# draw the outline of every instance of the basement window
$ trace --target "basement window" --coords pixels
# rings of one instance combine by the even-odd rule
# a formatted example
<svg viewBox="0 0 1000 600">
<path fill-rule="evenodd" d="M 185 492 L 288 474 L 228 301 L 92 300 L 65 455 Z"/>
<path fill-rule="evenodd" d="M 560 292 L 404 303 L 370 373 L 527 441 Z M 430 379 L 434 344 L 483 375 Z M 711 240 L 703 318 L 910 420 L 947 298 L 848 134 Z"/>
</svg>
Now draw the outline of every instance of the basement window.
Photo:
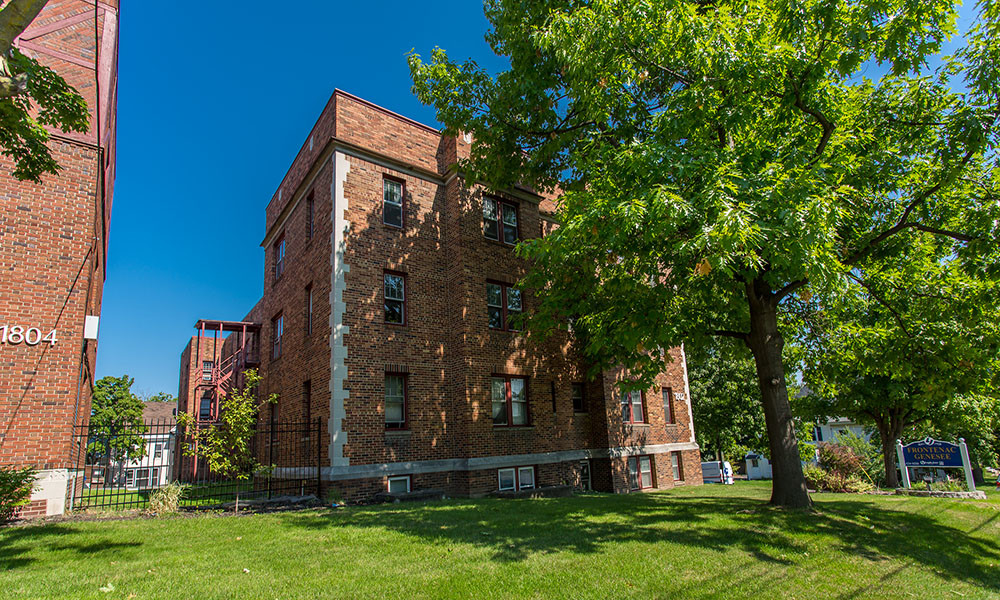
<svg viewBox="0 0 1000 600">
<path fill-rule="evenodd" d="M 411 490 L 411 480 L 410 476 L 398 476 L 394 477 L 388 477 L 387 489 L 390 494 L 403 493 L 409 493 Z"/>
<path fill-rule="evenodd" d="M 530 489 L 535 489 L 535 474 L 533 466 L 523 466 L 508 468 L 498 469 L 498 487 L 499 491 L 510 491 Z"/>
</svg>

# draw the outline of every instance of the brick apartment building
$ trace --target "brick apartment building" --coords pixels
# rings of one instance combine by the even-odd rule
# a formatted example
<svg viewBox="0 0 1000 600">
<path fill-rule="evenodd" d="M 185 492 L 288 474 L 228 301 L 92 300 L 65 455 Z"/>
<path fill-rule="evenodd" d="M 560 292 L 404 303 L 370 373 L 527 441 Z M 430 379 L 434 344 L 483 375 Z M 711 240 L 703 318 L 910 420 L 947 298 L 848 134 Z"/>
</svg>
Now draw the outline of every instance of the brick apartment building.
<svg viewBox="0 0 1000 600">
<path fill-rule="evenodd" d="M 320 460 L 323 480 L 349 500 L 364 500 L 379 492 L 440 489 L 452 495 L 470 495 L 564 484 L 618 492 L 672 487 L 684 483 L 701 483 L 700 454 L 694 438 L 683 349 L 671 349 L 672 363 L 650 389 L 623 397 L 617 387 L 618 371 L 588 382 L 585 364 L 566 337 L 541 341 L 517 330 L 519 314 L 532 311 L 533 299 L 513 288 L 529 266 L 513 252 L 513 243 L 552 230 L 552 201 L 523 188 L 493 193 L 476 184 L 468 190 L 455 165 L 471 150 L 468 136 L 457 139 L 341 91 L 335 91 L 267 207 L 263 297 L 242 322 L 260 324 L 261 393 L 280 396 L 261 419 L 327 422 Z"/>
<path fill-rule="evenodd" d="M 14 43 L 21 51 L 55 70 L 85 98 L 90 112 L 90 131 L 86 134 L 51 132 L 50 149 L 63 170 L 56 175 L 46 175 L 40 185 L 12 178 L 13 163 L 5 157 L 0 157 L 0 287 L 0 464 L 40 468 L 39 483 L 23 516 L 58 514 L 64 510 L 67 486 L 80 472 L 71 447 L 73 427 L 89 416 L 96 351 L 97 317 L 100 313 L 115 174 L 118 0 L 50 2 Z"/>
</svg>

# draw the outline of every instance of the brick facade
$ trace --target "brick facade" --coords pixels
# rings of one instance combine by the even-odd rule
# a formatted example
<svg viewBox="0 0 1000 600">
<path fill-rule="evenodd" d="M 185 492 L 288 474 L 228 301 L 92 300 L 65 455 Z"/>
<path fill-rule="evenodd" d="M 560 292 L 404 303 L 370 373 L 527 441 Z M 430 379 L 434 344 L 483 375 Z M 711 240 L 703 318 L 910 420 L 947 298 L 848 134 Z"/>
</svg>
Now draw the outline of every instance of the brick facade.
<svg viewBox="0 0 1000 600">
<path fill-rule="evenodd" d="M 50 2 L 15 43 L 21 51 L 56 70 L 85 97 L 91 116 L 91 130 L 85 134 L 66 134 L 53 130 L 49 147 L 62 170 L 56 175 L 45 175 L 41 184 L 17 181 L 11 175 L 13 163 L 0 156 L 0 222 L 0 327 L 8 326 L 7 343 L 0 342 L 0 464 L 40 468 L 40 485 L 24 515 L 62 513 L 66 486 L 77 473 L 72 438 L 73 426 L 89 417 L 97 342 L 83 339 L 85 316 L 100 314 L 115 171 L 115 129 L 117 69 L 117 0 L 97 3 L 80 0 Z M 14 326 L 30 331 L 28 339 L 14 343 L 9 333 Z M 55 343 L 36 340 L 54 331 Z"/>
<path fill-rule="evenodd" d="M 498 491 L 498 468 L 533 467 L 536 486 L 580 485 L 587 466 L 594 490 L 628 492 L 627 456 L 651 455 L 656 489 L 701 482 L 700 459 L 691 424 L 684 356 L 680 348 L 669 351 L 674 361 L 645 394 L 644 423 L 623 425 L 617 372 L 608 372 L 592 382 L 585 379 L 586 365 L 566 336 L 540 340 L 526 333 L 489 328 L 486 283 L 515 284 L 529 267 L 509 246 L 484 236 L 483 203 L 486 195 L 515 207 L 519 239 L 533 238 L 552 228 L 552 201 L 522 189 L 493 193 L 466 183 L 454 166 L 470 152 L 467 138 L 454 138 L 337 90 L 331 98 L 266 210 L 264 294 L 247 318 L 262 324 L 261 366 L 263 394 L 277 393 L 281 421 L 321 417 L 328 425 L 323 457 L 323 478 L 347 500 L 364 500 L 386 489 L 387 477 L 409 475 L 412 489 L 442 489 L 451 495 L 479 495 Z M 520 426 L 494 426 L 490 388 L 497 376 L 525 380 L 528 420 Z M 386 374 L 405 377 L 405 428 L 386 429 Z M 385 323 L 383 286 L 386 273 L 405 277 L 404 324 Z M 383 181 L 403 184 L 403 227 L 383 223 Z M 584 385 L 586 411 L 573 411 L 572 384 Z M 667 423 L 662 400 L 663 387 L 672 389 L 675 419 Z M 674 481 L 670 452 L 680 452 L 684 481 Z M 278 353 L 274 340 L 279 321 L 283 330 Z M 534 300 L 525 294 L 522 308 L 530 313 Z M 284 245 L 281 269 L 275 264 Z"/>
</svg>

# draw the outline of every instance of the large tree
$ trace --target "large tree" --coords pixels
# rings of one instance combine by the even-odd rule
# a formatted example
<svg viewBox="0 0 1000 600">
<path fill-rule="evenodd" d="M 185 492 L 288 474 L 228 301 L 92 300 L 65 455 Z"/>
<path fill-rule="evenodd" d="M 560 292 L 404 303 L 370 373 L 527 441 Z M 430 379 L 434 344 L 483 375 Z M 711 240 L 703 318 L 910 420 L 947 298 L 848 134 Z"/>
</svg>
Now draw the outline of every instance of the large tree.
<svg viewBox="0 0 1000 600">
<path fill-rule="evenodd" d="M 0 117 L 0 152 L 15 162 L 12 175 L 18 179 L 40 182 L 43 173 L 56 174 L 60 167 L 52 156 L 47 144 L 50 136 L 45 127 L 51 127 L 68 132 L 86 132 L 89 128 L 89 116 L 85 100 L 55 71 L 22 53 L 14 46 L 14 42 L 40 13 L 47 0 L 0 0 Z"/>
<path fill-rule="evenodd" d="M 987 1 L 962 50 L 933 70 L 927 65 L 955 29 L 955 5 L 945 1 L 701 0 L 487 0 L 485 10 L 492 27 L 486 36 L 494 51 L 509 58 L 510 68 L 494 76 L 469 61 L 458 63 L 436 48 L 429 62 L 410 56 L 415 93 L 433 107 L 449 133 L 470 132 L 475 136 L 470 158 L 459 165 L 464 177 L 502 190 L 520 184 L 560 192 L 557 232 L 523 247 L 536 266 L 525 283 L 540 299 L 532 327 L 552 328 L 571 316 L 597 369 L 623 364 L 644 384 L 668 357 L 653 350 L 712 335 L 740 339 L 752 354 L 765 417 L 774 474 L 772 504 L 809 507 L 787 392 L 780 317 L 792 295 L 832 297 L 855 293 L 848 275 L 882 254 L 893 254 L 898 239 L 941 236 L 963 257 L 989 255 L 997 265 L 998 218 L 996 162 L 1000 49 L 999 7 Z"/>
<path fill-rule="evenodd" d="M 703 456 L 715 454 L 722 460 L 742 459 L 749 450 L 767 450 L 766 427 L 757 389 L 754 365 L 731 340 L 723 339 L 708 343 L 688 346 L 686 356 L 689 373 L 692 412 L 697 440 Z"/>
<path fill-rule="evenodd" d="M 88 431 L 89 437 L 88 452 L 100 456 L 104 456 L 109 463 L 140 459 L 146 455 L 146 440 L 144 436 L 147 430 L 143 417 L 143 402 L 130 389 L 135 380 L 127 375 L 119 377 L 106 376 L 94 383 L 92 397 L 92 408 Z"/>
</svg>

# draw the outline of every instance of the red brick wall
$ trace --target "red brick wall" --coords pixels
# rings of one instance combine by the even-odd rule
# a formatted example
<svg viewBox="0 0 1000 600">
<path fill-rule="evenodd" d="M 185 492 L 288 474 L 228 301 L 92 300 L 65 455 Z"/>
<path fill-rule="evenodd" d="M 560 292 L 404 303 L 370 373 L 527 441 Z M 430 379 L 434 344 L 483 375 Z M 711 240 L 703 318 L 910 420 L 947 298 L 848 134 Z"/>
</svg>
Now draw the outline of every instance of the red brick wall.
<svg viewBox="0 0 1000 600">
<path fill-rule="evenodd" d="M 564 335 L 542 340 L 527 334 L 489 329 L 485 300 L 487 279 L 515 284 L 529 267 L 511 248 L 485 238 L 482 229 L 482 189 L 449 175 L 456 156 L 468 155 L 467 141 L 441 137 L 438 132 L 341 92 L 336 92 L 313 129 L 311 151 L 307 140 L 267 210 L 264 294 L 255 311 L 263 327 L 262 361 L 263 393 L 277 393 L 281 421 L 330 417 L 330 360 L 332 193 L 335 155 L 318 158 L 328 140 L 341 145 L 349 168 L 343 181 L 348 229 L 344 236 L 345 289 L 344 344 L 347 348 L 344 455 L 352 466 L 434 460 L 651 446 L 692 442 L 681 351 L 670 350 L 674 361 L 647 393 L 647 424 L 622 426 L 617 381 L 621 373 L 610 373 L 586 383 L 587 413 L 573 413 L 570 384 L 584 381 L 585 364 Z M 492 425 L 489 384 L 495 373 L 527 378 L 530 422 L 526 427 L 499 428 Z M 496 468 L 470 471 L 413 474 L 413 489 L 439 487 L 452 494 L 481 494 L 496 490 Z M 407 428 L 403 431 L 385 431 L 384 380 L 386 372 L 407 373 Z M 382 282 L 386 270 L 406 274 L 406 326 L 384 324 Z M 521 192 L 502 197 L 517 204 L 521 239 L 535 237 L 553 226 L 542 218 L 538 198 Z M 382 223 L 382 182 L 386 176 L 404 181 L 404 229 L 387 226 Z M 625 491 L 624 458 L 592 460 L 594 489 Z M 539 486 L 579 481 L 579 459 L 536 466 Z M 385 477 L 331 482 L 347 499 L 363 499 L 386 488 Z M 676 423 L 665 422 L 660 390 L 665 385 L 681 396 L 675 400 Z M 669 453 L 655 457 L 658 487 L 672 487 Z M 285 318 L 281 357 L 272 358 L 273 318 L 280 313 Z M 283 236 L 287 247 L 282 277 L 275 279 L 273 242 Z M 697 450 L 684 450 L 686 482 L 700 480 Z M 305 286 L 313 287 L 313 334 L 305 334 Z M 307 201 L 311 193 L 314 205 L 314 236 L 307 237 Z M 303 381 L 311 381 L 311 407 L 303 406 Z M 530 312 L 534 300 L 524 297 L 525 309 Z"/>
<path fill-rule="evenodd" d="M 50 2 L 16 43 L 24 53 L 55 69 L 85 97 L 90 113 L 91 128 L 87 134 L 64 134 L 53 130 L 49 147 L 62 170 L 56 175 L 45 175 L 41 184 L 18 181 L 7 175 L 0 182 L 0 325 L 38 327 L 44 335 L 55 328 L 58 342 L 35 345 L 0 343 L 0 464 L 30 465 L 42 468 L 73 468 L 81 454 L 71 450 L 72 425 L 84 421 L 90 412 L 90 397 L 97 343 L 83 341 L 84 316 L 100 314 L 114 175 L 117 62 L 117 1 L 103 2 L 100 6 L 81 0 Z M 45 513 L 45 500 L 37 500 L 21 514 Z M 0 156 L 0 171 L 10 174 L 14 164 Z"/>
<path fill-rule="evenodd" d="M 218 365 L 219 357 L 223 355 L 224 338 L 220 338 L 216 344 L 215 336 L 202 336 L 199 345 L 199 335 L 191 337 L 180 357 L 180 374 L 178 398 L 178 412 L 186 412 L 197 420 L 200 408 L 200 400 L 207 388 L 197 388 L 202 382 L 202 367 L 203 361 L 211 361 Z"/>
</svg>

